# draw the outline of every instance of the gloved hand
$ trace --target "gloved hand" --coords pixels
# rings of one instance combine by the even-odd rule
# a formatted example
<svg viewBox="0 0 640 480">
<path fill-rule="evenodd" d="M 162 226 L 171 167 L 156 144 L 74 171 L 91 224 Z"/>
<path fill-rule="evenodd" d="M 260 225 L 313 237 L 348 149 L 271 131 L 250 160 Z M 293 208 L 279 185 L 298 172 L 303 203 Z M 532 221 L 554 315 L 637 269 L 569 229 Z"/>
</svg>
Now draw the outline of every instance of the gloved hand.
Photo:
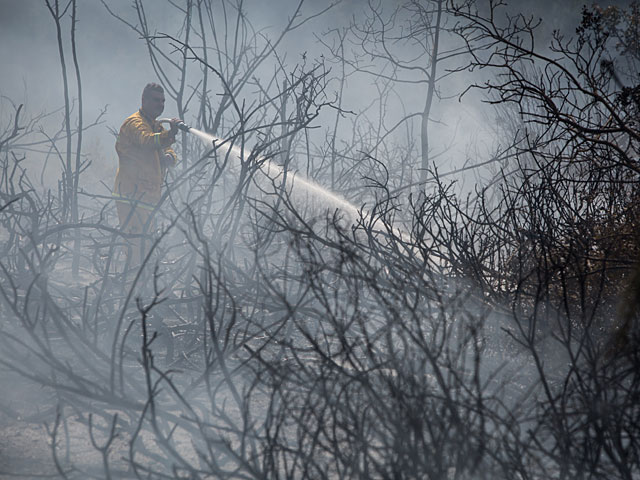
<svg viewBox="0 0 640 480">
<path fill-rule="evenodd" d="M 163 166 L 163 167 L 167 168 L 175 166 L 174 165 L 174 158 L 172 155 L 168 154 L 164 154 L 161 158 L 161 162 Z"/>
<path fill-rule="evenodd" d="M 178 131 L 178 124 L 184 122 L 180 119 L 176 118 L 172 118 L 171 120 L 170 118 L 170 135 L 175 136 Z"/>
</svg>

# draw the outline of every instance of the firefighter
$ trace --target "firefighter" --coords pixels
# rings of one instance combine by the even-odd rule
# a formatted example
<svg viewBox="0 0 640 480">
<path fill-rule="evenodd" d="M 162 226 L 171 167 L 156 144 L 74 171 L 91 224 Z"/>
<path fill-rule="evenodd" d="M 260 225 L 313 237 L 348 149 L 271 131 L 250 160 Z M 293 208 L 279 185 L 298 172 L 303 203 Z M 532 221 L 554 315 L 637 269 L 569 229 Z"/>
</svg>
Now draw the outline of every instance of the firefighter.
<svg viewBox="0 0 640 480">
<path fill-rule="evenodd" d="M 123 232 L 137 235 L 127 238 L 129 267 L 138 266 L 145 254 L 145 246 L 144 235 L 149 232 L 153 214 L 161 197 L 162 184 L 167 169 L 174 166 L 177 161 L 177 156 L 171 146 L 174 142 L 180 120 L 175 118 L 170 120 L 170 129 L 166 130 L 156 119 L 164 110 L 165 97 L 162 86 L 155 83 L 148 83 L 143 90 L 140 109 L 125 120 L 121 127 L 116 143 L 116 149 L 119 159 L 113 194 L 115 198 L 120 225 Z"/>
</svg>

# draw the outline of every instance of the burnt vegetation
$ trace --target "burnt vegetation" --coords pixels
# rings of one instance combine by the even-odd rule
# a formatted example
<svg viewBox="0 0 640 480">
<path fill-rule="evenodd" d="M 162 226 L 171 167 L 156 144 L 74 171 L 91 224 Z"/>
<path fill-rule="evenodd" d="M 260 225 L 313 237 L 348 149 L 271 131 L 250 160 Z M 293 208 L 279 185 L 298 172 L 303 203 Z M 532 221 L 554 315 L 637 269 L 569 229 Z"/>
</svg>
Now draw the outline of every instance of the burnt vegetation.
<svg viewBox="0 0 640 480">
<path fill-rule="evenodd" d="M 332 10 L 299 4 L 281 31 L 270 38 L 254 29 L 241 2 L 193 0 L 172 3 L 183 27 L 172 34 L 157 34 L 143 1 L 134 1 L 133 17 L 104 3 L 108 15 L 126 24 L 145 42 L 153 65 L 177 113 L 196 128 L 225 140 L 208 146 L 184 132 L 177 149 L 182 163 L 170 172 L 144 265 L 131 269 L 123 252 L 126 243 L 109 196 L 83 189 L 83 173 L 91 159 L 83 152 L 82 133 L 101 122 L 82 123 L 81 66 L 75 54 L 76 2 L 46 1 L 59 35 L 70 35 L 72 43 L 59 42 L 65 89 L 63 128 L 45 136 L 23 108 L 3 98 L 4 125 L 0 136 L 0 364 L 4 374 L 42 388 L 26 419 L 47 424 L 57 472 L 63 478 L 238 478 L 635 479 L 640 475 L 640 364 L 636 315 L 640 296 L 638 179 L 639 125 L 640 7 L 586 7 L 573 36 L 555 35 L 550 45 L 540 45 L 534 19 L 514 14 L 501 2 L 406 1 L 393 11 L 373 3 L 347 29 L 326 31 L 317 41 L 328 48 L 323 57 L 293 64 L 281 52 L 282 40 Z M 460 170 L 488 170 L 473 192 L 463 195 L 430 149 L 432 104 L 450 101 L 443 80 L 472 72 L 489 80 L 472 85 L 492 107 L 500 142 L 493 157 L 475 159 Z M 359 216 L 325 204 L 322 194 L 297 193 L 294 171 L 330 188 L 361 209 Z M 367 109 L 353 111 L 343 96 L 347 78 L 366 76 L 378 95 Z M 61 164 L 58 188 L 43 188 L 26 157 L 43 153 Z M 424 103 L 385 124 L 385 111 L 407 85 L 422 91 Z M 70 417 L 80 424 L 99 461 L 86 464 L 74 458 L 68 428 Z M 8 418 L 26 414 L 9 395 L 0 405 Z M 274 178 L 260 174 L 271 161 L 283 168 Z M 65 54 L 73 59 L 75 83 L 67 81 Z"/>
</svg>

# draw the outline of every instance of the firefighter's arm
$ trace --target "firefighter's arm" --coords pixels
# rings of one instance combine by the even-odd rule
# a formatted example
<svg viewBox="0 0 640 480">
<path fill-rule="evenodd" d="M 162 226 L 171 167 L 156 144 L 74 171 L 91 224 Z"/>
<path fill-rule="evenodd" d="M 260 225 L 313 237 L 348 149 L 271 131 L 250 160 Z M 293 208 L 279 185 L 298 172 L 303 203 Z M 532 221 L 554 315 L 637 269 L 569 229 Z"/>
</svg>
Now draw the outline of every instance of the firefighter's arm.
<svg viewBox="0 0 640 480">
<path fill-rule="evenodd" d="M 132 142 L 141 146 L 158 149 L 165 149 L 175 142 L 175 134 L 170 131 L 164 130 L 158 133 L 154 133 L 150 126 L 146 122 L 139 118 L 130 118 L 123 126 L 124 133 L 127 135 Z"/>
</svg>

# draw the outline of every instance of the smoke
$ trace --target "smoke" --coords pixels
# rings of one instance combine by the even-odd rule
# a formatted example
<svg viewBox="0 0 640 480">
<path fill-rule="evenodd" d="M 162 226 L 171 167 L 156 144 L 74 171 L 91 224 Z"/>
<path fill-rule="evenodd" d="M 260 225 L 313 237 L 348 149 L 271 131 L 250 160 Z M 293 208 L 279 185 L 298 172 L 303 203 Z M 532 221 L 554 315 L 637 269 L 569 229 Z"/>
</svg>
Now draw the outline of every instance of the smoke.
<svg viewBox="0 0 640 480">
<path fill-rule="evenodd" d="M 218 476 L 277 474 L 388 476 L 397 470 L 436 478 L 491 463 L 486 448 L 509 455 L 502 445 L 529 445 L 524 433 L 537 406 L 540 376 L 551 370 L 548 380 L 567 377 L 572 338 L 554 353 L 555 338 L 529 318 L 491 303 L 480 288 L 462 275 L 445 275 L 459 267 L 449 259 L 482 258 L 483 218 L 460 218 L 475 211 L 454 200 L 459 185 L 447 186 L 432 177 L 481 162 L 500 143 L 477 93 L 456 97 L 479 77 L 464 70 L 439 82 L 430 116 L 430 161 L 427 188 L 417 183 L 421 175 L 420 115 L 425 105 L 424 65 L 399 80 L 390 66 L 350 38 L 340 60 L 330 55 L 336 37 L 353 18 L 361 23 L 369 2 L 344 3 L 295 31 L 254 69 L 246 52 L 269 51 L 268 34 L 286 24 L 288 4 L 245 3 L 245 10 L 258 23 L 234 36 L 248 43 L 217 57 L 216 68 L 206 69 L 193 58 L 209 51 L 198 47 L 188 53 L 184 96 L 167 87 L 167 115 L 180 108 L 202 146 L 184 136 L 178 148 L 182 161 L 171 173 L 145 266 L 128 272 L 125 252 L 129 238 L 118 230 L 109 190 L 116 167 L 112 132 L 139 104 L 142 85 L 157 78 L 158 63 L 150 63 L 144 41 L 97 3 L 81 3 L 78 30 L 80 67 L 83 73 L 85 119 L 97 116 L 106 103 L 107 115 L 87 132 L 82 154 L 93 164 L 82 176 L 79 225 L 70 225 L 58 191 L 64 138 L 61 132 L 59 65 L 50 18 L 33 4 L 1 4 L 3 34 L 11 48 L 2 50 L 4 96 L 21 98 L 19 73 L 29 93 L 25 137 L 3 150 L 3 214 L 1 292 L 2 364 L 12 373 L 0 382 L 9 384 L 16 373 L 46 390 L 45 413 L 29 411 L 31 421 L 48 421 L 54 454 L 64 457 L 78 445 L 60 440 L 72 429 L 98 434 L 90 451 L 101 453 L 87 466 L 75 457 L 69 461 L 96 475 L 108 470 L 133 476 L 180 475 L 196 478 L 205 471 Z M 186 51 L 179 41 L 158 32 L 185 33 L 179 7 L 165 2 L 147 12 L 156 47 L 171 60 Z M 452 177 L 471 192 L 482 188 L 480 170 L 471 169 Z M 13 417 L 22 398 L 30 411 L 38 407 L 31 385 L 4 410 Z M 512 285 L 489 276 L 485 289 L 508 300 Z M 399 43 L 398 54 L 413 60 L 425 45 Z M 120 3 L 108 5 L 135 26 L 139 20 Z M 460 39 L 452 35 L 442 40 L 443 52 L 455 47 Z M 49 192 L 25 181 L 36 172 Z M 220 81 L 220 67 L 227 67 L 225 81 L 244 79 L 230 86 Z M 73 272 L 73 254 L 81 250 L 80 272 Z M 10 125 L 13 109 L 3 107 L 3 125 Z M 530 448 L 527 461 L 536 461 L 540 451 Z M 531 362 L 540 349 L 547 364 Z M 511 458 L 496 463 L 517 470 Z M 464 219 L 470 231 L 454 228 Z M 470 261 L 464 268 L 484 268 Z M 26 39 L 25 25 L 35 33 Z"/>
</svg>

